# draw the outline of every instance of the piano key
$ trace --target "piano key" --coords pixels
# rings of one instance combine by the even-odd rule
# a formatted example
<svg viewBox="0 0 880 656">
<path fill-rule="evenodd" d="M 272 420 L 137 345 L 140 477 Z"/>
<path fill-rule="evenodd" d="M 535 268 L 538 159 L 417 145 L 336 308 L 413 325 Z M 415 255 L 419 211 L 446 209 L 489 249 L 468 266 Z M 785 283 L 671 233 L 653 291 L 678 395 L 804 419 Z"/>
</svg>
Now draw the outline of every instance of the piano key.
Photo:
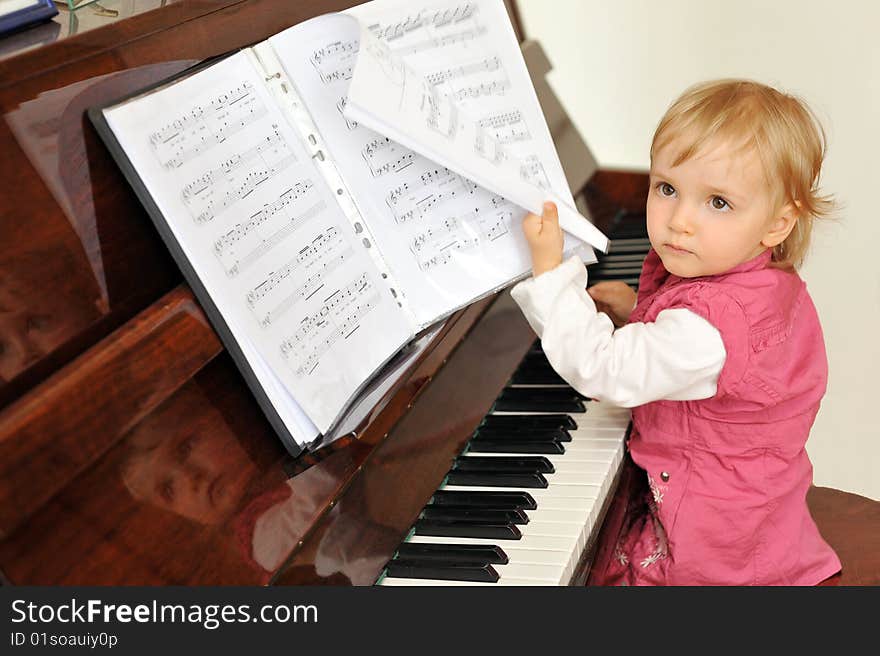
<svg viewBox="0 0 880 656">
<path fill-rule="evenodd" d="M 544 428 L 512 430 L 501 428 L 478 428 L 471 438 L 471 441 L 481 441 L 485 440 L 492 441 L 507 440 L 530 441 L 555 441 L 564 442 L 571 441 L 571 437 L 566 429 L 552 428 L 548 429 Z"/>
<path fill-rule="evenodd" d="M 534 442 L 536 441 L 517 441 L 516 446 L 517 452 L 521 454 L 560 454 L 565 453 L 566 449 L 562 442 L 554 441 Z M 475 453 L 508 452 L 512 449 L 510 441 L 495 441 L 481 440 L 477 441 L 469 442 L 464 453 Z"/>
<path fill-rule="evenodd" d="M 448 490 L 438 489 L 432 496 L 428 503 L 436 507 L 441 505 L 464 506 L 469 506 L 485 508 L 533 510 L 537 508 L 537 504 L 531 494 L 519 490 L 513 491 L 485 490 L 478 492 L 458 489 L 454 490 Z"/>
<path fill-rule="evenodd" d="M 453 470 L 462 471 L 484 470 L 489 467 L 498 472 L 521 472 L 554 473 L 554 466 L 546 456 L 510 456 L 506 457 L 490 456 L 460 456 L 453 462 Z"/>
<path fill-rule="evenodd" d="M 552 485 L 545 490 L 529 490 L 535 500 L 539 510 L 544 503 L 554 503 L 558 500 L 563 499 L 595 499 L 601 494 L 601 485 Z M 474 486 L 472 487 L 463 487 L 457 488 L 465 491 L 476 492 L 499 488 L 491 488 Z M 515 491 L 515 489 L 505 490 L 508 491 Z"/>
<path fill-rule="evenodd" d="M 500 509 L 477 509 L 465 507 L 445 506 L 434 507 L 429 505 L 422 510 L 420 517 L 424 519 L 452 521 L 463 520 L 476 522 L 493 523 L 525 524 L 529 522 L 529 518 L 525 511 L 521 510 Z"/>
<path fill-rule="evenodd" d="M 562 567 L 569 578 L 579 558 L 579 536 L 564 537 L 560 536 L 531 535 L 524 537 L 517 541 L 506 542 L 503 547 L 510 559 L 509 564 L 549 564 Z M 447 540 L 456 544 L 469 545 L 485 545 L 487 541 L 473 538 L 445 538 Z M 414 543 L 437 543 L 444 538 L 413 535 L 408 540 Z M 544 556 L 540 558 L 534 557 L 537 552 L 543 552 Z"/>
<path fill-rule="evenodd" d="M 565 381 L 550 366 L 545 367 L 537 367 L 520 370 L 514 373 L 511 379 L 511 384 L 552 385 L 566 385 Z"/>
<path fill-rule="evenodd" d="M 516 547 L 531 550 L 559 551 L 569 554 L 577 545 L 577 537 L 533 535 L 523 537 L 516 541 L 505 541 L 502 547 L 511 559 Z M 446 536 L 437 536 L 414 534 L 408 538 L 407 542 L 416 543 L 432 543 L 436 544 L 449 543 L 463 545 L 477 545 L 498 544 L 490 539 L 482 538 Z"/>
<path fill-rule="evenodd" d="M 450 581 L 435 579 L 416 579 L 385 577 L 380 580 L 377 585 L 390 587 L 405 586 L 420 586 L 424 587 L 443 586 L 476 586 L 474 587 L 487 586 L 506 585 L 515 586 L 539 586 L 544 585 L 542 582 L 531 579 L 510 579 L 502 581 L 500 580 L 496 583 Z"/>
<path fill-rule="evenodd" d="M 572 429 L 577 428 L 577 424 L 571 416 L 564 414 L 526 414 L 520 413 L 512 415 L 508 413 L 492 413 L 485 416 L 480 427 L 517 429 L 536 428 L 551 428 Z"/>
<path fill-rule="evenodd" d="M 537 581 L 545 585 L 562 585 L 565 566 L 556 562 L 540 563 L 509 563 L 504 565 L 474 564 L 447 564 L 432 562 L 406 561 L 402 563 L 391 561 L 386 569 L 386 576 L 390 578 L 420 579 L 431 578 L 439 580 L 462 581 L 476 581 L 502 583 L 508 579 Z"/>
<path fill-rule="evenodd" d="M 466 562 L 481 562 L 493 564 L 506 564 L 510 559 L 500 546 L 492 545 L 465 545 L 443 544 L 423 544 L 404 542 L 399 546 L 396 556 L 422 560 L 435 559 L 447 562 L 457 561 Z"/>
<path fill-rule="evenodd" d="M 539 489 L 548 487 L 548 482 L 542 473 L 521 473 L 486 471 L 453 471 L 447 473 L 446 485 L 451 487 L 461 485 L 474 485 L 523 488 L 528 489 Z"/>
<path fill-rule="evenodd" d="M 588 399 L 570 387 L 548 386 L 531 386 L 526 389 L 519 387 L 511 387 L 509 386 L 504 388 L 498 398 L 499 401 L 507 401 L 511 403 L 522 402 L 526 403 L 533 402 L 537 400 L 556 401 L 564 402 L 567 401 L 583 401 Z"/>
<path fill-rule="evenodd" d="M 414 525 L 415 534 L 421 536 L 486 538 L 496 540 L 516 540 L 522 537 L 522 529 L 518 526 L 507 522 L 489 523 L 470 522 L 466 520 L 440 520 L 418 519 Z"/>
<path fill-rule="evenodd" d="M 421 561 L 395 559 L 386 564 L 385 577 L 392 578 L 430 579 L 495 583 L 500 577 L 494 566 L 490 564 L 463 564 L 445 565 L 441 563 Z"/>
<path fill-rule="evenodd" d="M 630 253 L 647 253 L 650 246 L 650 240 L 646 238 L 642 239 L 637 238 L 633 239 L 625 239 L 615 240 L 606 257 L 612 257 L 619 254 Z"/>
</svg>

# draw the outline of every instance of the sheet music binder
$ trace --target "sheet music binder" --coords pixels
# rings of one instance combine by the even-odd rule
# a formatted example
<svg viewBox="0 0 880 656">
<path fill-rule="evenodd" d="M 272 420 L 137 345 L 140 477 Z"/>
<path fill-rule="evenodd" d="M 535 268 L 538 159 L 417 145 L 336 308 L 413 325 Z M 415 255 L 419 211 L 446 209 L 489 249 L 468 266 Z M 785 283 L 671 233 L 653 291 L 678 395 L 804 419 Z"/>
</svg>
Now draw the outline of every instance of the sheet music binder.
<svg viewBox="0 0 880 656">
<path fill-rule="evenodd" d="M 345 95 L 336 103 L 338 115 L 320 112 L 352 65 L 329 73 L 321 69 L 331 54 L 357 54 L 356 44 L 342 52 L 340 27 L 350 29 L 336 14 L 297 25 L 251 48 L 208 60 L 169 79 L 88 111 L 89 117 L 149 215 L 266 416 L 288 450 L 294 455 L 333 439 L 363 391 L 377 388 L 376 374 L 422 332 L 459 309 L 530 274 L 528 251 L 517 232 L 524 210 L 472 183 L 465 177 L 358 125 L 345 116 Z M 543 121 L 507 131 L 506 135 L 538 134 L 534 141 L 552 155 L 541 161 L 554 194 L 570 195 Z M 476 21 L 504 9 L 502 2 L 483 0 L 469 4 L 446 3 L 464 25 L 484 25 Z M 375 21 L 413 11 L 411 3 L 382 0 L 355 8 Z M 397 158 L 399 168 L 369 160 L 379 149 Z M 588 260 L 593 253 L 579 241 L 568 240 L 569 250 L 580 249 Z M 329 46 L 297 54 L 306 42 Z M 382 374 L 389 385 L 405 366 Z M 434 33 L 448 26 L 432 15 Z M 423 27 L 431 19 L 414 3 Z"/>
</svg>

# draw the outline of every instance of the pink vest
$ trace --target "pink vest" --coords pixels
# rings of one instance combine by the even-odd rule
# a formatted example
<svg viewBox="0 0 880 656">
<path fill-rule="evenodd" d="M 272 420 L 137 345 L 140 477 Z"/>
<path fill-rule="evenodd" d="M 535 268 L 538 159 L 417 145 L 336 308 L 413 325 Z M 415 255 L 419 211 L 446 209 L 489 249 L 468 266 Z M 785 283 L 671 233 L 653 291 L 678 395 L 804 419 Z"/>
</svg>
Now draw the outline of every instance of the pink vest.
<svg viewBox="0 0 880 656">
<path fill-rule="evenodd" d="M 827 364 L 821 325 L 805 285 L 797 274 L 768 267 L 770 250 L 720 275 L 686 279 L 669 274 L 653 249 L 646 259 L 640 279 L 639 301 L 629 321 L 652 322 L 663 308 L 686 308 L 708 320 L 720 332 L 727 354 L 714 397 L 696 401 L 657 401 L 633 409 L 633 427 L 629 447 L 633 461 L 647 472 L 651 495 L 648 503 L 654 520 L 642 523 L 642 531 L 652 533 L 628 544 L 647 553 L 619 554 L 621 563 L 627 563 L 635 583 L 685 585 L 813 585 L 840 570 L 838 557 L 819 534 L 804 498 L 812 481 L 812 466 L 804 447 L 826 388 Z"/>
</svg>

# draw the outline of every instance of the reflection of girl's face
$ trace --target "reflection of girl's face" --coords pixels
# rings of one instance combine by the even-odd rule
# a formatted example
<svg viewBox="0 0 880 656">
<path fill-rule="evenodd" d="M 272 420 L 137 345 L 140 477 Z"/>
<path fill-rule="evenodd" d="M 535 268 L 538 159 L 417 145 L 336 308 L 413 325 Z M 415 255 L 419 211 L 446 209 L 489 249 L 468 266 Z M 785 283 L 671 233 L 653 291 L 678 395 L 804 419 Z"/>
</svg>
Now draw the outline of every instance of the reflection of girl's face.
<svg viewBox="0 0 880 656">
<path fill-rule="evenodd" d="M 237 507 L 250 477 L 255 473 L 256 469 L 225 424 L 220 420 L 206 425 L 202 422 L 184 428 L 167 426 L 167 437 L 159 441 L 153 448 L 135 453 L 126 465 L 125 474 L 126 484 L 136 497 L 203 524 L 218 524 L 228 518 Z"/>
</svg>

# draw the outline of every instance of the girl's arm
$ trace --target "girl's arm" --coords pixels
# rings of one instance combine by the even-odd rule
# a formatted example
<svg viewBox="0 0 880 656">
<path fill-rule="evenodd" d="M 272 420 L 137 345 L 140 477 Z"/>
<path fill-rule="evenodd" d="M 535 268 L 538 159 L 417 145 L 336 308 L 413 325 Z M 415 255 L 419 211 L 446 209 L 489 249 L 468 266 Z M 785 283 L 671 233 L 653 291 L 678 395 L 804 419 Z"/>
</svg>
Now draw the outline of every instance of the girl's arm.
<svg viewBox="0 0 880 656">
<path fill-rule="evenodd" d="M 543 350 L 550 363 L 563 379 L 582 394 L 627 408 L 658 400 L 694 400 L 715 396 L 717 380 L 726 359 L 726 352 L 719 332 L 705 319 L 685 308 L 666 309 L 653 322 L 629 324 L 615 331 L 609 316 L 597 312 L 594 302 L 585 290 L 587 274 L 583 263 L 575 256 L 556 268 L 537 277 L 519 283 L 510 291 L 529 323 L 541 339 Z"/>
<path fill-rule="evenodd" d="M 517 284 L 510 292 L 532 327 L 541 339 L 544 352 L 554 369 L 575 389 L 590 397 L 629 407 L 657 400 L 693 400 L 712 397 L 716 392 L 717 381 L 726 359 L 726 352 L 719 332 L 705 319 L 685 308 L 666 309 L 651 323 L 632 323 L 616 331 L 607 315 L 598 313 L 594 301 L 586 291 L 587 271 L 579 258 L 573 257 L 561 264 L 561 243 L 558 239 L 554 208 L 546 206 L 544 216 L 528 215 L 523 226 L 532 251 L 535 277 Z"/>
</svg>

